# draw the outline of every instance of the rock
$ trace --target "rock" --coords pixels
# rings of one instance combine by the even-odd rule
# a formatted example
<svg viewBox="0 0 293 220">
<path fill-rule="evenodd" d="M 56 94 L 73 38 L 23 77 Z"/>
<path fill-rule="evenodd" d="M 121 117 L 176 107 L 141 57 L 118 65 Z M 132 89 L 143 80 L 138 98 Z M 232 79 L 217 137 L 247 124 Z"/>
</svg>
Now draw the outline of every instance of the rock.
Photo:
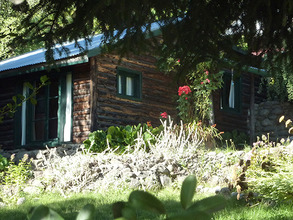
<svg viewBox="0 0 293 220">
<path fill-rule="evenodd" d="M 17 201 L 17 205 L 21 205 L 27 200 L 23 197 L 19 198 Z"/>
<path fill-rule="evenodd" d="M 226 197 L 229 197 L 231 194 L 231 190 L 227 187 L 223 187 L 222 189 L 221 187 L 220 194 Z"/>
<path fill-rule="evenodd" d="M 161 175 L 159 176 L 160 184 L 164 187 L 169 186 L 173 183 L 172 182 L 171 178 L 165 175 Z"/>
</svg>

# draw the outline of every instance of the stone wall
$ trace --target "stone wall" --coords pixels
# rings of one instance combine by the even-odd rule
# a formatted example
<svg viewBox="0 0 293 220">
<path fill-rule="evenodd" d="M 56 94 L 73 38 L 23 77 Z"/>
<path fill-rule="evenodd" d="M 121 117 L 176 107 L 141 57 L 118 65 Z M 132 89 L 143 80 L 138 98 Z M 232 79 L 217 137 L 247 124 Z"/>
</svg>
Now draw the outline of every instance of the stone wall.
<svg viewBox="0 0 293 220">
<path fill-rule="evenodd" d="M 271 140 L 274 140 L 279 139 L 283 137 L 285 138 L 289 136 L 288 129 L 289 128 L 286 128 L 284 123 L 279 123 L 279 118 L 283 115 L 285 116 L 285 120 L 289 119 L 293 119 L 293 104 L 287 103 L 283 103 L 276 101 L 266 101 L 268 102 L 263 102 L 259 104 L 255 104 L 255 117 L 256 121 L 255 128 L 255 135 L 258 136 L 269 133 L 270 135 Z"/>
</svg>

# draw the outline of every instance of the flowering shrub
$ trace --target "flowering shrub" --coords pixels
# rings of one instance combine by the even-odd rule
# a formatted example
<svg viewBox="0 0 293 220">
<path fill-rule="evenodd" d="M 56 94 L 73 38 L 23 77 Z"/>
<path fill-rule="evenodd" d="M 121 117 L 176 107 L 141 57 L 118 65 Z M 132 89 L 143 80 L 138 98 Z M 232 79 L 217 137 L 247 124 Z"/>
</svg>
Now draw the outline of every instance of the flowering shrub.
<svg viewBox="0 0 293 220">
<path fill-rule="evenodd" d="M 177 100 L 178 104 L 178 106 L 177 108 L 179 111 L 178 115 L 183 122 L 187 123 L 192 121 L 192 117 L 190 117 L 192 114 L 192 109 L 191 100 L 187 98 L 189 98 L 192 97 L 191 90 L 189 86 L 181 86 L 183 87 L 179 87 L 178 92 L 179 99 Z"/>
<path fill-rule="evenodd" d="M 163 114 L 162 112 L 160 116 L 165 119 L 166 119 L 168 118 L 168 114 L 165 112 L 163 112 Z"/>
<path fill-rule="evenodd" d="M 212 108 L 212 92 L 220 88 L 222 84 L 222 72 L 217 71 L 217 69 L 212 67 L 210 63 L 203 63 L 198 65 L 198 71 L 193 73 L 189 74 L 189 80 L 192 84 L 190 86 L 193 94 L 192 98 L 193 103 L 192 104 L 194 109 L 190 118 L 197 121 L 201 120 L 203 122 L 210 119 L 211 112 Z M 212 72 L 208 71 L 208 67 L 212 69 Z"/>
</svg>

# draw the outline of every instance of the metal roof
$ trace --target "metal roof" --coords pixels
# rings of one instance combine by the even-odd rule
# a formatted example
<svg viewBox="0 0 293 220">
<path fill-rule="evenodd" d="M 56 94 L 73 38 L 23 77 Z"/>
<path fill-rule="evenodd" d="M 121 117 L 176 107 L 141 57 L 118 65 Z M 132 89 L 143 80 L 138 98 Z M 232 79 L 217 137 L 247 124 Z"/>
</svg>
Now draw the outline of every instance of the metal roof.
<svg viewBox="0 0 293 220">
<path fill-rule="evenodd" d="M 20 55 L 0 62 L 0 72 L 16 69 L 22 67 L 31 66 L 28 68 L 33 68 L 34 65 L 39 64 L 46 64 L 45 54 L 46 50 L 43 48 L 37 50 Z M 75 42 L 68 42 L 61 45 L 56 45 L 54 49 L 55 53 L 54 54 L 54 58 L 56 61 L 76 56 L 81 55 L 82 52 L 76 44 Z M 86 43 L 85 39 L 77 40 L 80 46 L 87 49 L 87 57 L 98 55 L 101 51 L 101 47 L 103 43 L 102 39 L 103 39 L 104 35 L 102 34 L 92 36 L 90 44 L 89 42 L 86 48 Z M 151 26 L 151 31 L 156 34 L 160 31 L 160 27 L 158 23 L 153 23 Z M 62 47 L 62 46 L 68 49 L 68 54 L 63 51 L 60 55 L 57 51 L 57 49 Z M 83 59 L 83 62 L 87 62 L 89 59 Z"/>
</svg>

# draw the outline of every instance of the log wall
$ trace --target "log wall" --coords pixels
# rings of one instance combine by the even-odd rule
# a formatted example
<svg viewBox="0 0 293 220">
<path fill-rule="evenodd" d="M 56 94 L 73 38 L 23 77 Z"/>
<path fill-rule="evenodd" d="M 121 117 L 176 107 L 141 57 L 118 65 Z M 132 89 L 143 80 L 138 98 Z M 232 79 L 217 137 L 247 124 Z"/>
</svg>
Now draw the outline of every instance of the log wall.
<svg viewBox="0 0 293 220">
<path fill-rule="evenodd" d="M 244 132 L 248 134 L 249 132 L 250 110 L 251 86 L 250 84 L 251 80 L 251 73 L 242 73 L 241 97 L 242 101 L 241 100 L 242 105 L 241 110 L 239 113 L 234 112 L 230 112 L 220 109 L 220 90 L 216 91 L 213 95 L 215 122 L 217 124 L 217 128 L 221 131 L 227 131 L 232 132 L 230 131 L 236 130 Z M 260 77 L 255 75 L 254 91 L 255 95 L 255 103 L 259 103 L 266 99 L 264 93 L 260 94 L 258 93 L 260 82 Z"/>
<path fill-rule="evenodd" d="M 14 118 L 6 117 L 4 117 L 3 123 L 0 123 L 0 149 L 5 149 L 10 150 L 8 149 L 13 149 L 14 141 Z M 0 83 L 0 109 L 8 103 L 12 101 L 12 97 L 17 94 L 16 93 L 16 78 L 12 78 L 14 79 L 2 79 Z"/>
<path fill-rule="evenodd" d="M 136 125 L 139 123 L 146 123 L 147 121 L 151 121 L 153 126 L 156 126 L 160 124 L 159 118 L 161 112 L 166 112 L 173 117 L 176 117 L 176 104 L 175 100 L 177 91 L 177 85 L 171 77 L 163 74 L 156 69 L 155 62 L 155 58 L 151 56 L 132 56 L 127 59 L 122 59 L 120 63 L 118 55 L 101 55 L 91 59 L 91 74 L 93 86 L 92 96 L 93 94 L 92 107 L 93 105 L 92 117 L 93 124 L 92 127 L 93 130 L 100 129 L 105 129 L 110 126 L 115 125 Z M 116 78 L 116 69 L 118 66 L 137 71 L 142 73 L 142 101 L 136 101 L 117 97 Z"/>
</svg>

